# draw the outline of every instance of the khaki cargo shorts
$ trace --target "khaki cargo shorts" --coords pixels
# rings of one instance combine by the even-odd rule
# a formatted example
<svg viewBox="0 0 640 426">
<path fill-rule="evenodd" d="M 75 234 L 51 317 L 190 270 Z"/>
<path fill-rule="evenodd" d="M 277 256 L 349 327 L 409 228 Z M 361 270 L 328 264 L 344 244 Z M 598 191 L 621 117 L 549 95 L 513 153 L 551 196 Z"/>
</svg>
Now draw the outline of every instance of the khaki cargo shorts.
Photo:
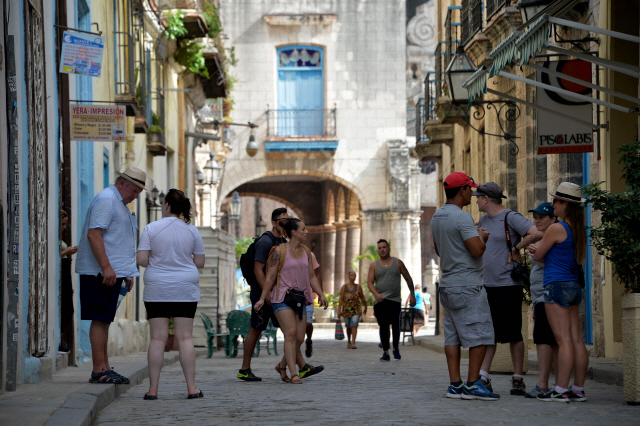
<svg viewBox="0 0 640 426">
<path fill-rule="evenodd" d="M 460 345 L 465 348 L 469 348 L 484 345 L 491 345 L 495 344 L 493 323 L 485 289 L 483 285 L 477 286 L 463 286 L 447 287 L 439 289 L 441 305 L 446 309 L 444 323 L 445 345 Z"/>
</svg>

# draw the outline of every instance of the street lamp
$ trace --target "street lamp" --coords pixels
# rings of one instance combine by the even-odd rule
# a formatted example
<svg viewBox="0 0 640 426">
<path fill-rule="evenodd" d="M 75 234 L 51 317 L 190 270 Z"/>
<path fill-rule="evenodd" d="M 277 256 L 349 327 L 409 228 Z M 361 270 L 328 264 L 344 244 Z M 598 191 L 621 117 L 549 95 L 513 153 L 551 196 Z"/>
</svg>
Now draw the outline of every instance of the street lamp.
<svg viewBox="0 0 640 426">
<path fill-rule="evenodd" d="M 263 222 L 261 215 L 255 227 L 255 233 L 256 237 L 258 237 L 262 235 L 266 230 L 267 226 L 264 221 Z"/>
<path fill-rule="evenodd" d="M 210 152 L 210 159 L 207 163 L 203 169 L 205 170 L 208 175 L 209 179 L 208 184 L 215 185 L 218 183 L 220 175 L 222 169 L 219 165 L 215 158 L 215 154 L 212 152 Z M 203 180 L 204 182 L 204 177 Z"/>
<path fill-rule="evenodd" d="M 201 185 L 204 184 L 206 178 L 203 172 L 199 169 L 197 169 L 196 173 L 196 177 L 197 183 Z"/>
<path fill-rule="evenodd" d="M 151 216 L 151 211 L 154 210 L 154 221 L 157 220 L 157 211 L 164 203 L 165 196 L 164 192 L 159 192 L 156 186 L 150 191 L 152 199 L 151 201 L 147 196 L 146 200 L 147 214 L 147 218 L 150 222 Z M 155 204 L 159 197 L 160 205 Z"/>
<path fill-rule="evenodd" d="M 532 19 L 548 6 L 553 0 L 521 0 L 517 6 L 520 11 L 522 19 L 523 24 L 526 23 Z"/>
<path fill-rule="evenodd" d="M 468 94 L 467 89 L 462 86 L 465 81 L 470 78 L 477 69 L 470 56 L 465 51 L 463 45 L 458 45 L 456 52 L 445 71 L 445 77 L 451 98 L 452 103 L 456 104 L 467 103 L 468 101 Z"/>
<path fill-rule="evenodd" d="M 230 211 L 229 218 L 234 221 L 239 221 L 242 202 L 238 192 L 234 191 L 232 195 L 232 199 L 230 205 Z"/>
</svg>

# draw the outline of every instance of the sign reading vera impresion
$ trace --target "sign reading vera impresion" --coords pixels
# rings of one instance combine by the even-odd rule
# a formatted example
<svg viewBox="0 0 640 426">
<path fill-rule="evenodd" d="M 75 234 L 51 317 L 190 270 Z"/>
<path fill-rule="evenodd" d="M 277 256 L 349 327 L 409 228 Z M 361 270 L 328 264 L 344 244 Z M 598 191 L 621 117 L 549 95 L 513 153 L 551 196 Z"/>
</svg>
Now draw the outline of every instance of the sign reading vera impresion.
<svg viewBox="0 0 640 426">
<path fill-rule="evenodd" d="M 64 32 L 62 43 L 62 49 L 60 65 L 60 73 L 67 73 L 85 75 L 93 77 L 101 77 L 101 67 L 104 48 L 104 37 L 87 34 Z"/>
<path fill-rule="evenodd" d="M 541 110 L 537 110 L 537 154 L 581 153 L 586 152 L 593 152 L 594 139 L 592 127 L 576 121 L 571 120 L 566 117 Z M 570 116 L 588 123 L 593 123 L 593 116 L 592 103 L 584 101 L 542 88 L 536 88 L 536 105 Z M 591 83 L 591 63 L 580 60 L 569 60 L 567 61 L 551 61 L 543 63 L 544 67 Z M 591 97 L 591 88 L 545 73 L 536 71 L 536 81 L 575 93 Z"/>
<path fill-rule="evenodd" d="M 125 127 L 126 123 L 126 112 L 124 106 L 104 105 L 92 105 L 94 104 L 80 105 L 71 105 L 71 119 L 70 117 L 71 136 L 70 140 L 83 141 L 114 142 L 122 142 L 126 141 Z"/>
</svg>

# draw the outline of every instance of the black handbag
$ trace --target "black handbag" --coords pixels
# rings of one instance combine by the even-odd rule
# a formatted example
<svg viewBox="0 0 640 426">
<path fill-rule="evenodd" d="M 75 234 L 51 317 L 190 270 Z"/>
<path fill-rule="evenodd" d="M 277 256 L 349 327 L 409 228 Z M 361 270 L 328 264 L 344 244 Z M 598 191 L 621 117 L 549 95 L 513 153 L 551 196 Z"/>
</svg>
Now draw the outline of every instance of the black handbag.
<svg viewBox="0 0 640 426">
<path fill-rule="evenodd" d="M 525 262 L 522 263 L 512 262 L 512 270 L 510 275 L 513 280 L 522 284 L 528 288 L 530 285 L 530 273 L 527 266 Z M 510 254 L 512 251 L 513 245 L 512 245 L 510 232 L 508 226 L 507 217 L 510 212 L 506 213 L 504 221 L 505 236 L 508 249 Z"/>
<path fill-rule="evenodd" d="M 299 319 L 302 319 L 303 312 L 306 308 L 306 297 L 303 291 L 299 290 L 294 290 L 290 289 L 286 291 L 285 296 L 283 302 L 294 310 L 294 313 L 297 313 L 299 315 Z"/>
</svg>

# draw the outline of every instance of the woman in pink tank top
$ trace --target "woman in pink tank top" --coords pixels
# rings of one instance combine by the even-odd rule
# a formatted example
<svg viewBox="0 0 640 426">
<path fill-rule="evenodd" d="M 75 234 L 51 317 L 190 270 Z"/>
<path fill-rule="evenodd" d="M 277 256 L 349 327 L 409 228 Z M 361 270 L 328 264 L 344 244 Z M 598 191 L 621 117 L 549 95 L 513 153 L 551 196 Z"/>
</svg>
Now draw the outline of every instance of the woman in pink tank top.
<svg viewBox="0 0 640 426">
<path fill-rule="evenodd" d="M 305 363 L 300 348 L 304 340 L 306 331 L 306 304 L 313 304 L 313 292 L 319 295 L 320 305 L 327 309 L 328 303 L 324 296 L 314 272 L 309 249 L 303 245 L 308 233 L 304 223 L 298 219 L 288 219 L 284 229 L 290 241 L 275 248 L 268 261 L 266 280 L 260 300 L 254 306 L 254 310 L 258 311 L 264 306 L 265 300 L 269 297 L 284 336 L 284 356 L 282 360 L 275 368 L 280 374 L 283 381 L 298 384 L 302 383 L 301 379 L 321 372 L 325 368 L 321 366 L 314 367 Z M 290 380 L 285 372 L 288 366 L 291 374 Z M 298 364 L 299 372 L 295 369 Z M 284 255 L 284 262 L 280 259 Z"/>
</svg>

